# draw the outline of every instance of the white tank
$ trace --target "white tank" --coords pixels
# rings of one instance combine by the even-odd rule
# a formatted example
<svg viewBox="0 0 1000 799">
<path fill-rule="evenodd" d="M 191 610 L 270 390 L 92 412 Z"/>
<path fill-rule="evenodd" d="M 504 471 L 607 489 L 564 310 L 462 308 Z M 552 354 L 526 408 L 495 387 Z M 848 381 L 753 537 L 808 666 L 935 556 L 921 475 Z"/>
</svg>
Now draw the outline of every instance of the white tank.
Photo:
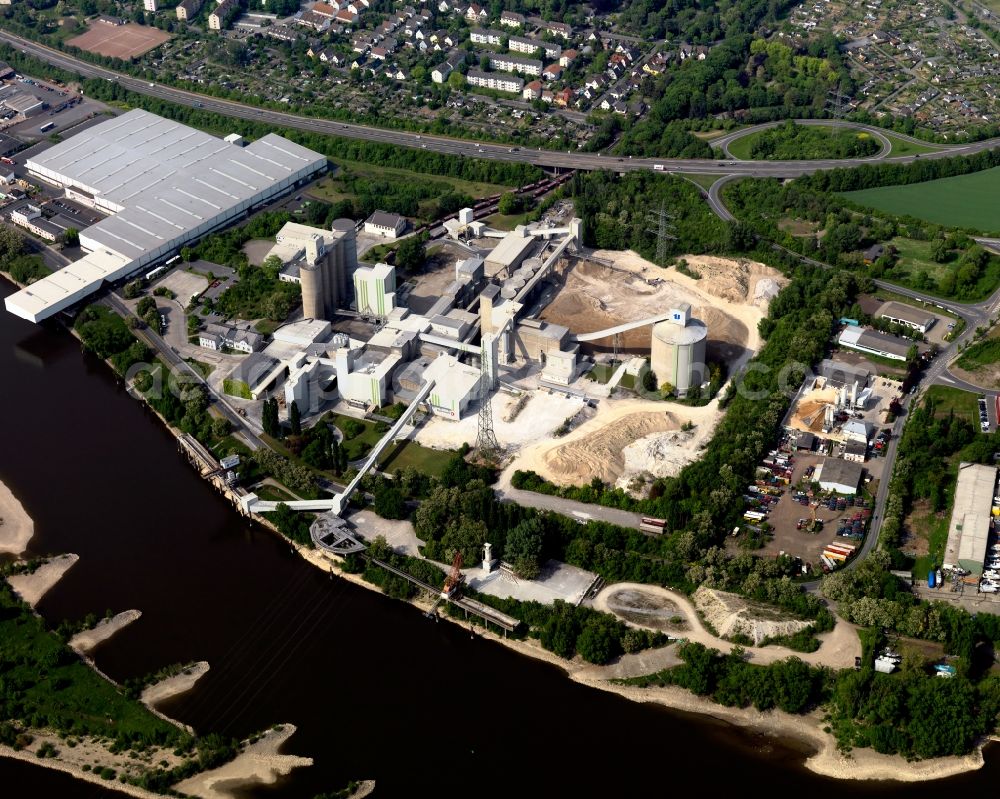
<svg viewBox="0 0 1000 799">
<path fill-rule="evenodd" d="M 543 263 L 542 259 L 535 257 L 529 258 L 524 261 L 521 268 L 529 270 L 533 272 L 537 271 L 542 268 Z"/>
<path fill-rule="evenodd" d="M 510 285 L 509 282 L 504 283 L 500 291 L 500 296 L 504 299 L 515 299 L 518 289 Z"/>
<path fill-rule="evenodd" d="M 655 373 L 658 386 L 668 382 L 674 386 L 679 395 L 685 395 L 692 386 L 699 385 L 707 378 L 706 355 L 707 327 L 699 319 L 688 319 L 686 326 L 669 321 L 662 321 L 653 326 L 651 336 L 651 369 Z"/>
</svg>

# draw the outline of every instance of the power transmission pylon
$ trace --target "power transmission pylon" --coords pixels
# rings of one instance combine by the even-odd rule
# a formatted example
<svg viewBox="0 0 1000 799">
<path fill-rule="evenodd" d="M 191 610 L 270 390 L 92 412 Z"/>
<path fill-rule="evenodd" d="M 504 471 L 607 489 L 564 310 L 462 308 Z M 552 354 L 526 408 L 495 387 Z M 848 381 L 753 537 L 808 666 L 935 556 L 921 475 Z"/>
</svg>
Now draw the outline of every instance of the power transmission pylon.
<svg viewBox="0 0 1000 799">
<path fill-rule="evenodd" d="M 850 97 L 846 94 L 844 94 L 838 90 L 831 90 L 828 94 L 826 104 L 830 109 L 835 119 L 843 119 L 850 110 Z"/>
<path fill-rule="evenodd" d="M 478 427 L 476 443 L 476 448 L 480 456 L 486 460 L 494 460 L 502 452 L 494 431 L 491 401 L 495 386 L 492 379 L 489 360 L 494 355 L 485 339 L 481 348 L 479 390 L 481 402 L 478 418 Z"/>
<path fill-rule="evenodd" d="M 658 211 L 652 211 L 648 213 L 649 221 L 656 225 L 655 229 L 649 228 L 648 232 L 654 233 L 657 237 L 656 262 L 661 266 L 666 262 L 668 255 L 668 242 L 677 238 L 674 234 L 675 226 L 672 221 L 675 217 L 667 212 L 663 205 Z"/>
</svg>

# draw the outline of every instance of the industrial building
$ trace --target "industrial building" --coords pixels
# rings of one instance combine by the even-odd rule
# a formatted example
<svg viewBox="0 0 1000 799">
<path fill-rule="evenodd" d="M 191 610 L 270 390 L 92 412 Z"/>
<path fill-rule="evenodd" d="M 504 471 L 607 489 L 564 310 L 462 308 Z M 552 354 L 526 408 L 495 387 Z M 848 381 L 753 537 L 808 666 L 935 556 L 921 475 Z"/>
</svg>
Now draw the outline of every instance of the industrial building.
<svg viewBox="0 0 1000 799">
<path fill-rule="evenodd" d="M 370 215 L 363 225 L 365 233 L 376 235 L 391 239 L 395 239 L 405 231 L 407 223 L 406 218 L 396 214 L 392 214 L 377 210 Z"/>
<path fill-rule="evenodd" d="M 220 350 L 224 347 L 246 353 L 251 353 L 260 350 L 264 342 L 264 337 L 252 330 L 233 326 L 214 324 L 210 323 L 206 325 L 204 330 L 199 333 L 199 346 L 213 350 Z"/>
<path fill-rule="evenodd" d="M 945 567 L 959 567 L 977 576 L 982 575 L 992 519 L 992 511 L 998 470 L 991 466 L 961 462 L 959 469 L 948 536 L 943 559 Z"/>
<path fill-rule="evenodd" d="M 706 376 L 706 350 L 708 330 L 704 323 L 691 317 L 691 305 L 682 302 L 677 308 L 671 309 L 669 319 L 654 324 L 651 334 L 650 367 L 656 377 L 657 385 L 670 384 L 679 396 L 685 396 L 692 387 L 701 385 Z"/>
<path fill-rule="evenodd" d="M 834 492 L 838 494 L 851 495 L 856 494 L 864 472 L 863 466 L 859 463 L 846 460 L 827 458 L 817 467 L 813 480 L 819 483 L 822 490 Z"/>
<path fill-rule="evenodd" d="M 936 317 L 917 308 L 890 300 L 879 312 L 879 317 L 893 323 L 906 326 L 925 334 L 936 322 Z"/>
<path fill-rule="evenodd" d="M 878 331 L 849 325 L 841 334 L 838 339 L 838 345 L 892 360 L 906 361 L 908 353 L 913 342 L 903 338 L 882 333 Z"/>
<path fill-rule="evenodd" d="M 510 232 L 502 238 L 500 242 L 485 258 L 486 272 L 492 276 L 501 273 L 509 274 L 520 266 L 535 246 L 536 240 L 529 232 L 528 228 L 523 225 L 518 225 L 515 230 Z"/>
<path fill-rule="evenodd" d="M 384 263 L 380 263 L 372 267 L 358 267 L 354 273 L 354 286 L 357 311 L 360 315 L 367 317 L 384 318 L 393 310 L 395 303 L 396 279 L 395 267 Z"/>
<path fill-rule="evenodd" d="M 36 323 L 78 302 L 108 282 L 116 281 L 173 255 L 195 239 L 224 226 L 308 180 L 326 168 L 326 157 L 271 133 L 243 147 L 142 110 L 134 110 L 87 129 L 25 162 L 30 175 L 66 191 L 66 196 L 111 215 L 80 232 L 80 243 L 87 256 L 5 299 L 6 310 Z"/>
<path fill-rule="evenodd" d="M 276 244 L 269 252 L 267 258 L 276 257 L 282 262 L 282 269 L 278 277 L 283 281 L 300 283 L 302 288 L 303 316 L 308 319 L 330 319 L 338 308 L 347 300 L 347 272 L 356 269 L 357 253 L 354 225 L 348 220 L 347 230 L 335 228 L 329 231 L 292 222 L 286 223 L 275 237 Z"/>
</svg>

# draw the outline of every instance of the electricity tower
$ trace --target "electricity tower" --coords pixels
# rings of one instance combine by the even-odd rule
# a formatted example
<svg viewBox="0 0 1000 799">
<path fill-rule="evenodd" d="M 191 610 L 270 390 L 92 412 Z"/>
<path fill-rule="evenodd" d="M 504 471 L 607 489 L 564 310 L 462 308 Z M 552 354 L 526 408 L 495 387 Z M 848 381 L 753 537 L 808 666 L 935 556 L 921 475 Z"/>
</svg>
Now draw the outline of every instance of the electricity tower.
<svg viewBox="0 0 1000 799">
<path fill-rule="evenodd" d="M 832 90 L 828 92 L 826 104 L 835 119 L 843 119 L 850 110 L 850 96 L 838 90 Z"/>
<path fill-rule="evenodd" d="M 661 206 L 658 211 L 649 211 L 648 217 L 651 224 L 655 225 L 655 229 L 649 227 L 648 232 L 655 234 L 657 238 L 656 261 L 661 266 L 666 262 L 668 255 L 669 241 L 677 238 L 674 232 L 676 228 L 673 222 L 675 216 L 667 212 L 665 206 Z"/>
<path fill-rule="evenodd" d="M 483 460 L 494 460 L 500 455 L 502 451 L 494 431 L 491 399 L 496 386 L 494 358 L 496 358 L 495 337 L 484 337 L 481 344 L 479 390 L 481 402 L 478 418 L 478 426 L 476 444 L 476 448 Z"/>
</svg>

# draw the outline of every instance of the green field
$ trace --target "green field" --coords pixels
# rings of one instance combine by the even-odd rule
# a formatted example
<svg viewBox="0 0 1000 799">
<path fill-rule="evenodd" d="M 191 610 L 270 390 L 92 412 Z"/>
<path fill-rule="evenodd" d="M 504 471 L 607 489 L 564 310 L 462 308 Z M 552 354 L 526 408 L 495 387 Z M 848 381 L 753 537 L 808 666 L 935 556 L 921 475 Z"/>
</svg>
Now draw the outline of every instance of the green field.
<svg viewBox="0 0 1000 799">
<path fill-rule="evenodd" d="M 954 412 L 956 418 L 966 418 L 975 429 L 979 429 L 978 395 L 973 393 L 950 387 L 935 385 L 928 388 L 924 395 L 924 401 L 933 399 L 936 404 L 935 411 L 935 417 L 942 417 Z"/>
<path fill-rule="evenodd" d="M 793 129 L 798 131 L 798 135 L 809 140 L 809 134 L 824 134 L 830 137 L 829 143 L 819 140 L 814 136 L 808 144 L 798 143 L 797 147 L 809 146 L 814 149 L 810 152 L 805 152 L 794 157 L 804 159 L 815 159 L 834 158 L 838 157 L 836 150 L 830 149 L 835 141 L 833 137 L 835 133 L 845 133 L 852 129 L 837 128 L 820 125 L 810 125 L 808 126 L 797 126 Z M 774 136 L 782 130 L 781 126 L 754 132 L 733 141 L 728 145 L 728 150 L 732 157 L 739 160 L 754 160 L 751 151 L 754 145 L 764 136 Z M 871 138 L 871 134 L 861 131 L 853 131 L 858 138 Z M 803 133 L 801 128 L 806 128 L 810 133 Z"/>
<path fill-rule="evenodd" d="M 534 219 L 536 213 L 533 209 L 519 214 L 511 214 L 507 215 L 498 213 L 493 214 L 482 219 L 483 222 L 488 226 L 501 231 L 510 231 L 515 229 L 519 225 L 526 224 Z"/>
<path fill-rule="evenodd" d="M 970 371 L 974 371 L 985 366 L 994 364 L 1000 361 L 1000 328 L 994 328 L 986 337 L 969 346 L 958 359 L 956 363 L 959 367 Z"/>
<path fill-rule="evenodd" d="M 0 700 L 4 720 L 17 719 L 32 725 L 111 739 L 127 746 L 160 743 L 179 743 L 188 738 L 174 726 L 152 714 L 145 706 L 124 696 L 117 688 L 86 665 L 53 634 L 45 629 L 44 622 L 16 598 L 6 582 L 0 578 L 0 670 L 5 688 Z"/>
<path fill-rule="evenodd" d="M 750 151 L 752 146 L 763 132 L 759 131 L 737 139 L 728 145 L 729 152 L 733 158 L 740 160 L 751 160 Z"/>
<path fill-rule="evenodd" d="M 901 138 L 889 132 L 885 132 L 884 134 L 891 144 L 890 157 L 895 157 L 929 153 L 939 150 L 941 148 L 928 144 L 917 144 Z"/>
<path fill-rule="evenodd" d="M 449 450 L 438 450 L 429 448 L 412 441 L 402 441 L 388 447 L 380 460 L 379 469 L 383 471 L 392 473 L 398 469 L 415 468 L 418 472 L 434 477 L 440 477 L 444 472 L 445 468 L 455 455 L 455 451 Z"/>
<path fill-rule="evenodd" d="M 985 232 L 1000 231 L 1000 206 L 996 201 L 1000 188 L 1000 166 L 989 170 L 914 184 L 884 187 L 848 192 L 842 195 L 853 202 L 897 215 L 906 215 L 951 227 L 976 229 Z"/>
<path fill-rule="evenodd" d="M 707 192 L 715 182 L 719 180 L 721 176 L 717 174 L 697 173 L 676 173 L 677 175 L 690 181 L 702 188 Z"/>
</svg>

